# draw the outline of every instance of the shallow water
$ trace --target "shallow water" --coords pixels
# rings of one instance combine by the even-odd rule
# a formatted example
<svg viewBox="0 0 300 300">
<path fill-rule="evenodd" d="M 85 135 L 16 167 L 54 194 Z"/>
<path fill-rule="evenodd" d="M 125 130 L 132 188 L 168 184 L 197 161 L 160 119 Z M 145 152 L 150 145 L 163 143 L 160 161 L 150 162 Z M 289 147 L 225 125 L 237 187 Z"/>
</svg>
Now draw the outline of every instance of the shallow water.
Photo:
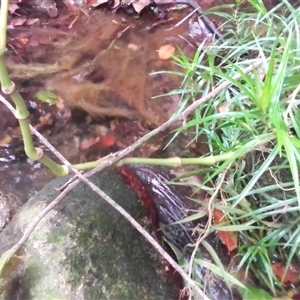
<svg viewBox="0 0 300 300">
<path fill-rule="evenodd" d="M 175 55 L 179 55 L 178 48 L 191 58 L 195 51 L 195 41 L 189 37 L 187 20 L 177 28 L 173 27 L 190 12 L 189 7 L 183 10 L 170 12 L 167 18 L 159 19 L 149 8 L 139 17 L 122 10 L 114 14 L 102 7 L 89 15 L 81 12 L 78 17 L 62 11 L 57 19 L 43 19 L 31 26 L 19 26 L 9 29 L 9 39 L 7 59 L 10 74 L 26 102 L 31 114 L 30 121 L 63 155 L 73 163 L 80 163 L 99 158 L 110 153 L 124 148 L 169 118 L 177 110 L 181 97 L 177 95 L 153 99 L 154 96 L 167 93 L 180 86 L 182 77 L 160 74 L 148 75 L 163 70 L 184 71 L 177 67 L 172 60 L 160 60 L 156 51 L 166 44 L 176 47 Z M 4 141 L 0 147 L 0 189 L 22 196 L 23 201 L 40 189 L 54 176 L 38 163 L 31 162 L 26 158 L 22 149 L 22 140 L 15 121 L 0 102 L 0 111 L 4 117 L 0 120 L 0 141 Z M 41 90 L 50 90 L 61 98 L 58 106 L 42 103 L 35 99 L 35 93 Z M 149 149 L 162 147 L 168 140 L 164 138 L 148 147 L 148 151 L 142 151 L 135 154 L 150 157 Z M 90 146 L 98 138 L 102 139 L 105 134 L 113 136 L 117 141 L 111 146 L 100 142 Z M 209 1 L 201 4 L 204 10 L 219 3 Z M 36 139 L 35 144 L 44 148 Z"/>
<path fill-rule="evenodd" d="M 56 23 L 52 21 L 45 25 L 15 27 L 10 30 L 10 40 L 13 45 L 22 38 L 27 40 L 26 51 L 22 48 L 8 52 L 7 59 L 10 74 L 26 102 L 31 114 L 30 122 L 68 159 L 73 163 L 78 163 L 101 157 L 109 153 L 126 147 L 150 130 L 168 119 L 177 108 L 180 98 L 176 96 L 153 99 L 154 96 L 166 93 L 180 86 L 181 78 L 159 74 L 150 76 L 149 74 L 163 70 L 178 70 L 171 60 L 160 60 L 156 51 L 165 44 L 181 48 L 188 55 L 192 56 L 195 50 L 184 40 L 189 38 L 187 21 L 177 28 L 172 27 L 187 14 L 188 10 L 170 13 L 168 19 L 160 19 L 151 11 L 145 12 L 141 18 L 135 18 L 133 14 L 121 11 L 116 14 L 101 9 L 94 11 L 89 17 L 81 13 L 77 19 L 65 21 L 62 16 Z M 17 194 L 25 202 L 27 198 L 43 187 L 54 176 L 38 163 L 33 163 L 26 158 L 22 148 L 22 140 L 15 121 L 11 118 L 2 122 L 2 140 L 6 134 L 10 139 L 0 147 L 0 170 L 1 174 L 0 189 Z M 102 135 L 103 131 L 112 134 L 118 141 L 111 147 L 97 145 L 84 150 L 82 145 Z M 39 102 L 35 97 L 35 92 L 46 89 L 52 91 L 60 97 L 60 107 Z M 35 140 L 35 144 L 44 148 L 39 141 Z M 84 108 L 92 117 L 80 110 Z M 0 104 L 0 110 L 4 112 L 3 104 Z M 123 115 L 127 118 L 118 118 Z"/>
</svg>

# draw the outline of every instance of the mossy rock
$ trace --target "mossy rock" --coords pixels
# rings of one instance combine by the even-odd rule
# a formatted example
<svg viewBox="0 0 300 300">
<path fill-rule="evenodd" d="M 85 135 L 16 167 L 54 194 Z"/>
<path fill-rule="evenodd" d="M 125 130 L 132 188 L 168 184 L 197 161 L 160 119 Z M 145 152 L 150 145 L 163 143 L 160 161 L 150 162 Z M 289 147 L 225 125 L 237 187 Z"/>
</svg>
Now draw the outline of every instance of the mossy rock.
<svg viewBox="0 0 300 300">
<path fill-rule="evenodd" d="M 178 299 L 178 289 L 171 274 L 166 274 L 160 258 L 154 249 L 139 233 L 133 226 L 88 187 L 81 183 L 65 197 L 62 203 L 45 216 L 30 236 L 22 250 L 19 257 L 12 261 L 5 276 L 6 285 L 5 290 L 0 296 L 0 300 L 57 300 L 82 299 L 86 300 L 123 299 L 156 299 L 169 300 Z M 0 235 L 0 256 L 18 241 L 24 229 L 43 208 L 59 195 L 57 188 L 66 182 L 68 178 L 54 180 L 41 191 L 27 202 Z M 91 180 L 117 202 L 137 220 L 142 223 L 145 218 L 145 211 L 139 200 L 133 192 L 125 186 L 122 180 L 114 171 L 110 170 L 94 176 Z"/>
</svg>

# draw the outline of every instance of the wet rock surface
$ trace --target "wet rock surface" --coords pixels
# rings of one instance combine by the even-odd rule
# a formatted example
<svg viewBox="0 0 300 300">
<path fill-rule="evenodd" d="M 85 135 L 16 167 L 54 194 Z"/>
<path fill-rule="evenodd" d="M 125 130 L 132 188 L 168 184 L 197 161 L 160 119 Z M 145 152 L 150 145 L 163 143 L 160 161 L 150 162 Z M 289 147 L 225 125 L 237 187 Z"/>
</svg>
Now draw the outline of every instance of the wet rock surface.
<svg viewBox="0 0 300 300">
<path fill-rule="evenodd" d="M 166 274 L 160 258 L 156 252 L 132 226 L 118 213 L 87 187 L 80 184 L 53 210 L 44 218 L 30 236 L 16 261 L 12 261 L 8 266 L 9 271 L 6 273 L 4 290 L 0 300 L 81 299 L 158 299 L 167 300 L 178 299 L 178 288 L 174 283 L 174 279 L 170 274 Z M 40 211 L 56 197 L 59 193 L 56 189 L 68 179 L 56 179 L 49 184 L 35 196 L 31 198 L 0 235 L 0 255 L 18 241 L 24 229 Z M 143 223 L 144 215 L 140 201 L 124 184 L 120 177 L 110 170 L 94 177 L 92 181 L 114 199 L 134 217 Z"/>
<path fill-rule="evenodd" d="M 203 201 L 206 194 L 204 191 L 198 191 L 197 195 L 193 194 L 193 190 L 188 187 L 178 186 L 170 184 L 175 177 L 167 168 L 163 168 L 152 166 L 143 166 L 133 165 L 121 168 L 121 174 L 126 178 L 129 184 L 136 190 L 138 189 L 140 195 L 145 205 L 151 213 L 152 222 L 157 228 L 167 242 L 176 247 L 179 261 L 185 261 L 190 262 L 194 248 L 188 246 L 195 245 L 198 236 L 194 229 L 198 226 L 203 227 L 207 222 L 207 218 L 199 219 L 195 221 L 190 221 L 180 222 L 190 216 L 196 211 L 201 211 L 200 205 L 195 202 L 191 201 L 191 197 Z M 222 278 L 218 276 L 210 274 L 207 268 L 194 264 L 195 280 L 204 286 L 205 293 L 211 299 L 234 300 L 241 300 L 242 296 L 234 286 L 228 288 Z M 229 262 L 233 260 L 228 253 L 226 248 L 216 235 L 209 235 L 204 240 L 214 248 L 218 250 L 218 257 L 224 266 L 229 266 Z M 197 248 L 196 256 L 206 261 L 215 261 L 210 252 L 201 244 Z"/>
</svg>

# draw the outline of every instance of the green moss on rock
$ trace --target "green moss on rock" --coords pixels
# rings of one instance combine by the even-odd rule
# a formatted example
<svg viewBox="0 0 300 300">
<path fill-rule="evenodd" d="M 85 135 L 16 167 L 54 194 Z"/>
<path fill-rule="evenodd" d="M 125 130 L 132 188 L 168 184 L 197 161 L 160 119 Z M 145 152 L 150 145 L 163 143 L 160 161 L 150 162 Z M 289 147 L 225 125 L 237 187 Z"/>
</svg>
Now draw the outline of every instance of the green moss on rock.
<svg viewBox="0 0 300 300">
<path fill-rule="evenodd" d="M 44 218 L 25 244 L 23 264 L 19 265 L 10 276 L 6 296 L 1 295 L 3 300 L 10 300 L 18 292 L 26 291 L 26 297 L 21 300 L 84 299 L 88 300 L 105 299 L 158 299 L 166 300 L 178 299 L 178 290 L 174 285 L 173 278 L 164 274 L 160 256 L 156 255 L 153 247 L 117 212 L 96 194 L 82 183 L 66 196 L 62 203 Z M 55 179 L 35 196 L 31 198 L 0 236 L 0 255 L 20 238 L 20 230 L 30 223 L 32 219 L 36 215 L 59 194 L 56 189 L 69 179 Z M 93 177 L 92 181 L 103 190 L 139 221 L 144 218 L 145 212 L 139 200 L 132 191 L 128 189 L 118 175 L 111 171 L 107 171 Z M 19 275 L 19 285 L 17 289 L 13 283 Z"/>
</svg>

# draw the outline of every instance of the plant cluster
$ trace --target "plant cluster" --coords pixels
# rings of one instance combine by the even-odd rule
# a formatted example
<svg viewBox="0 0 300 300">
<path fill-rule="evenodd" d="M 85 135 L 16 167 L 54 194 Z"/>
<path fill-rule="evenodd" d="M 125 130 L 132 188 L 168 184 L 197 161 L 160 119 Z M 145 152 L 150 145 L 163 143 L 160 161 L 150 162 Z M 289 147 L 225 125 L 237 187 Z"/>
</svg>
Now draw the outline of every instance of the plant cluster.
<svg viewBox="0 0 300 300">
<path fill-rule="evenodd" d="M 237 237 L 238 245 L 234 268 L 237 274 L 245 273 L 246 282 L 239 274 L 239 279 L 248 286 L 259 284 L 259 288 L 266 290 L 272 295 L 283 295 L 297 283 L 290 275 L 291 268 L 298 269 L 300 233 L 299 219 L 300 203 L 299 165 L 300 157 L 300 118 L 299 107 L 300 76 L 299 69 L 300 47 L 300 9 L 285 0 L 268 12 L 261 0 L 247 0 L 251 4 L 252 12 L 242 12 L 242 2 L 215 9 L 225 21 L 226 33 L 223 40 L 208 48 L 201 44 L 192 61 L 183 54 L 174 58 L 176 63 L 183 71 L 175 74 L 183 77 L 183 83 L 181 88 L 170 93 L 181 95 L 181 105 L 176 116 L 122 152 L 101 161 L 72 166 L 63 161 L 64 165 L 58 165 L 33 145 L 28 119 L 28 112 L 23 100 L 8 75 L 4 61 L 6 45 L 6 31 L 8 0 L 2 0 L 1 5 L 0 26 L 3 33 L 0 40 L 0 79 L 3 93 L 11 97 L 17 109 L 16 116 L 19 120 L 24 140 L 26 154 L 33 160 L 38 160 L 59 176 L 67 175 L 70 169 L 74 171 L 80 179 L 88 184 L 88 180 L 76 170 L 83 170 L 97 166 L 101 169 L 117 162 L 122 163 L 164 164 L 170 166 L 177 166 L 183 164 L 202 164 L 207 166 L 184 176 L 201 175 L 202 181 L 196 187 L 207 192 L 209 201 L 194 199 L 203 209 L 200 213 L 190 216 L 189 221 L 209 216 L 206 228 L 194 228 L 200 233 L 196 246 L 201 242 L 214 258 L 214 262 L 203 261 L 196 255 L 192 255 L 192 261 L 188 263 L 188 273 L 192 278 L 198 265 L 207 268 L 213 273 L 223 277 L 227 283 L 242 286 L 229 270 L 225 270 L 217 253 L 205 240 L 205 236 L 219 232 L 227 232 Z M 202 135 L 206 135 L 209 154 L 200 158 L 192 158 L 155 160 L 130 158 L 121 159 L 154 135 L 166 129 L 177 120 L 190 116 L 194 110 L 193 116 L 188 119 L 183 126 L 177 129 L 171 142 L 181 133 L 188 131 L 193 133 L 192 143 Z M 0 258 L 0 275 L 7 263 L 25 241 L 40 220 L 60 199 L 44 211 L 41 218 L 34 223 L 18 243 Z M 111 200 L 97 190 L 102 197 L 120 212 L 142 233 L 142 228 L 137 224 Z M 245 299 L 262 298 L 262 291 L 257 289 L 246 289 Z M 222 222 L 213 222 L 213 213 L 216 209 L 222 212 Z M 160 253 L 164 252 L 147 233 L 143 233 Z M 258 62 L 259 67 L 248 72 L 244 71 Z M 282 265 L 284 270 L 276 273 L 274 266 Z M 176 269 L 183 277 L 187 274 L 180 268 Z M 204 99 L 211 99 L 207 101 L 198 101 L 199 95 Z M 191 283 L 185 278 L 194 289 L 199 285 Z M 168 258 L 169 262 L 176 267 L 175 262 Z M 226 84 L 228 88 L 218 89 Z M 211 96 L 216 89 L 215 98 Z M 265 299 L 272 297 L 266 294 Z"/>
<path fill-rule="evenodd" d="M 300 113 L 299 109 L 300 71 L 299 63 L 300 53 L 300 8 L 285 0 L 268 12 L 261 0 L 250 0 L 251 12 L 242 12 L 242 2 L 234 6 L 225 6 L 223 11 L 228 11 L 219 14 L 225 21 L 226 40 L 208 48 L 200 46 L 192 61 L 183 54 L 174 58 L 176 63 L 183 71 L 175 74 L 184 77 L 181 88 L 170 93 L 180 95 L 182 100 L 178 113 L 183 111 L 200 96 L 204 96 L 225 82 L 230 82 L 230 87 L 202 105 L 184 125 L 176 130 L 171 142 L 181 133 L 188 131 L 194 136 L 191 142 L 197 141 L 201 135 L 206 135 L 210 156 L 235 152 L 230 158 L 213 166 L 196 170 L 186 176 L 198 174 L 204 178 L 197 188 L 206 190 L 210 198 L 209 204 L 194 198 L 209 214 L 214 208 L 223 212 L 223 224 L 208 224 L 207 233 L 212 235 L 219 230 L 234 233 L 238 240 L 236 267 L 237 272 L 243 272 L 252 284 L 267 290 L 273 295 L 280 295 L 293 288 L 295 283 L 299 283 L 299 270 L 295 280 L 289 279 L 290 269 L 299 268 L 300 253 L 299 249 L 300 235 L 299 221 L 300 201 L 299 167 L 300 163 Z M 216 258 L 214 267 L 219 271 L 211 269 L 215 274 L 224 272 L 215 250 L 211 248 L 212 256 Z M 246 74 L 243 70 L 258 60 L 263 61 L 254 72 Z M 279 264 L 283 267 L 279 275 L 274 268 Z M 238 73 L 242 77 L 240 81 L 234 80 L 233 75 Z M 227 272 L 228 282 L 234 282 Z M 193 219 L 204 216 L 198 213 Z M 196 228 L 201 235 L 205 232 Z M 195 258 L 194 267 L 198 264 Z"/>
</svg>

